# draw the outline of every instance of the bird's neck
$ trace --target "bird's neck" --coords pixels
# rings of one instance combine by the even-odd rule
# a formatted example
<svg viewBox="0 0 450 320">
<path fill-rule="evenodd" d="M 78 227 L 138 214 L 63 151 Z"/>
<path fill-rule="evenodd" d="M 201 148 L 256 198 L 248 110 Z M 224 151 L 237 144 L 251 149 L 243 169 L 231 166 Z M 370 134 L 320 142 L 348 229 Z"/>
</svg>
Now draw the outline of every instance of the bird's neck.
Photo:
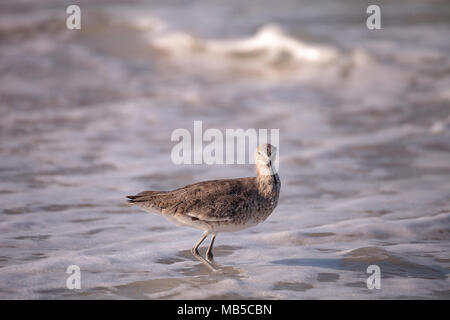
<svg viewBox="0 0 450 320">
<path fill-rule="evenodd" d="M 256 178 L 258 190 L 260 194 L 264 197 L 268 198 L 273 197 L 278 195 L 280 188 L 280 180 L 278 174 L 274 172 L 273 168 L 270 166 L 262 165 L 256 167 L 257 173 Z"/>
</svg>

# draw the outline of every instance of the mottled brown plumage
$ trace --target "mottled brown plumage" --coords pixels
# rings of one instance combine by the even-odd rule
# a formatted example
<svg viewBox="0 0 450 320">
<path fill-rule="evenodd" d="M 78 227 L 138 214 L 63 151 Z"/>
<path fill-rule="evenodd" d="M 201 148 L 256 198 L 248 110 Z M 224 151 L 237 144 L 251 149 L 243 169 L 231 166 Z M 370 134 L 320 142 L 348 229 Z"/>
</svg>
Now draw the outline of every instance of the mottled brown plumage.
<svg viewBox="0 0 450 320">
<path fill-rule="evenodd" d="M 280 191 L 280 180 L 272 165 L 276 149 L 268 143 L 257 148 L 255 155 L 257 172 L 256 177 L 204 181 L 170 191 L 145 191 L 133 196 L 128 196 L 130 203 L 150 212 L 159 213 L 167 219 L 176 223 L 204 230 L 203 236 L 193 249 L 194 255 L 198 256 L 197 248 L 208 234 L 214 234 L 207 252 L 208 261 L 212 261 L 212 244 L 217 233 L 235 231 L 253 226 L 267 219 L 277 205 Z"/>
</svg>

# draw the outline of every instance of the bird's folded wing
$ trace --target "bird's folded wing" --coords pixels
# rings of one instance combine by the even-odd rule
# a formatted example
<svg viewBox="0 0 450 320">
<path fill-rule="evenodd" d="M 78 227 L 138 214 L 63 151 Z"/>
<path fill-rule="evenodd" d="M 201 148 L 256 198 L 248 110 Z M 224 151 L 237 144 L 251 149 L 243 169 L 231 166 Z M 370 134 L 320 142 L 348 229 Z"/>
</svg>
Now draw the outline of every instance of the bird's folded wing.
<svg viewBox="0 0 450 320">
<path fill-rule="evenodd" d="M 199 203 L 192 206 L 186 210 L 185 214 L 191 217 L 196 218 L 203 221 L 212 222 L 229 221 L 236 217 L 246 205 L 246 199 L 244 196 L 237 194 L 230 195 L 220 195 L 215 197 L 211 197 L 208 201 L 204 201 Z"/>
<path fill-rule="evenodd" d="M 188 216 L 193 218 L 196 219 L 208 222 L 223 222 L 230 221 L 231 219 L 231 217 L 218 217 L 202 213 L 196 212 L 188 212 L 187 215 Z"/>
<path fill-rule="evenodd" d="M 171 191 L 145 191 L 133 196 L 128 196 L 130 203 L 146 208 L 150 208 L 163 214 L 176 215 L 184 215 L 196 219 L 207 221 L 229 221 L 246 206 L 246 199 L 242 194 L 244 183 L 251 183 L 253 178 L 239 178 L 241 179 L 218 180 L 205 181 Z"/>
</svg>

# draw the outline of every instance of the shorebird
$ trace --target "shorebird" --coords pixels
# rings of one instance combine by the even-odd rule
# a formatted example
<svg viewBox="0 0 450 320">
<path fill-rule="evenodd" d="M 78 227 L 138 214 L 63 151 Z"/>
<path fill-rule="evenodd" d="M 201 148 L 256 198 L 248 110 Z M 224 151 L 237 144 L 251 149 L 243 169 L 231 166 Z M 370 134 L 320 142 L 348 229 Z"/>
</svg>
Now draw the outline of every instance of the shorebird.
<svg viewBox="0 0 450 320">
<path fill-rule="evenodd" d="M 204 230 L 201 238 L 192 248 L 192 254 L 199 260 L 214 270 L 213 245 L 217 234 L 221 232 L 230 232 L 237 231 L 251 227 L 266 220 L 278 204 L 280 189 L 280 180 L 272 165 L 276 155 L 276 148 L 269 144 L 265 144 L 258 147 L 255 152 L 256 177 L 204 181 L 170 191 L 144 191 L 133 196 L 127 196 L 129 204 L 135 205 L 149 212 L 160 214 L 168 220 L 177 224 Z M 211 233 L 211 241 L 206 253 L 206 260 L 198 253 L 198 248 L 205 239 Z"/>
</svg>

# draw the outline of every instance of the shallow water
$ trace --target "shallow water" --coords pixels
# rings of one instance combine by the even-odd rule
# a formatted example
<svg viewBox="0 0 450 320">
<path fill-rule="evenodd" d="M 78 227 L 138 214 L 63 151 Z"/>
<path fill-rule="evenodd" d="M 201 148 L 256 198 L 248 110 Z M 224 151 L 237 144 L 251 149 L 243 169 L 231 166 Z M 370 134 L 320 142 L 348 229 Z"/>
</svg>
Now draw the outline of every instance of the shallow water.
<svg viewBox="0 0 450 320">
<path fill-rule="evenodd" d="M 64 28 L 65 8 L 62 1 L 7 1 L 0 5 L 0 299 L 119 299 L 123 298 L 274 299 L 450 298 L 450 44 L 448 40 L 450 5 L 444 1 L 382 2 L 382 31 L 370 31 L 365 28 L 365 4 L 360 1 L 288 1 L 275 5 L 270 1 L 191 1 L 189 8 L 180 1 L 79 2 L 82 10 L 82 31 L 69 31 Z M 125 195 L 148 189 L 164 190 L 207 179 L 253 175 L 252 166 L 174 165 L 170 160 L 172 130 L 179 128 L 193 129 L 193 120 L 202 120 L 204 128 L 280 128 L 280 205 L 266 222 L 249 230 L 217 236 L 215 256 L 221 272 L 213 273 L 190 255 L 189 248 L 201 237 L 198 231 L 174 226 L 160 217 L 123 205 Z M 81 290 L 66 289 L 67 266 L 78 265 L 81 270 Z M 381 268 L 381 290 L 368 290 L 366 267 L 374 264 Z"/>
</svg>

